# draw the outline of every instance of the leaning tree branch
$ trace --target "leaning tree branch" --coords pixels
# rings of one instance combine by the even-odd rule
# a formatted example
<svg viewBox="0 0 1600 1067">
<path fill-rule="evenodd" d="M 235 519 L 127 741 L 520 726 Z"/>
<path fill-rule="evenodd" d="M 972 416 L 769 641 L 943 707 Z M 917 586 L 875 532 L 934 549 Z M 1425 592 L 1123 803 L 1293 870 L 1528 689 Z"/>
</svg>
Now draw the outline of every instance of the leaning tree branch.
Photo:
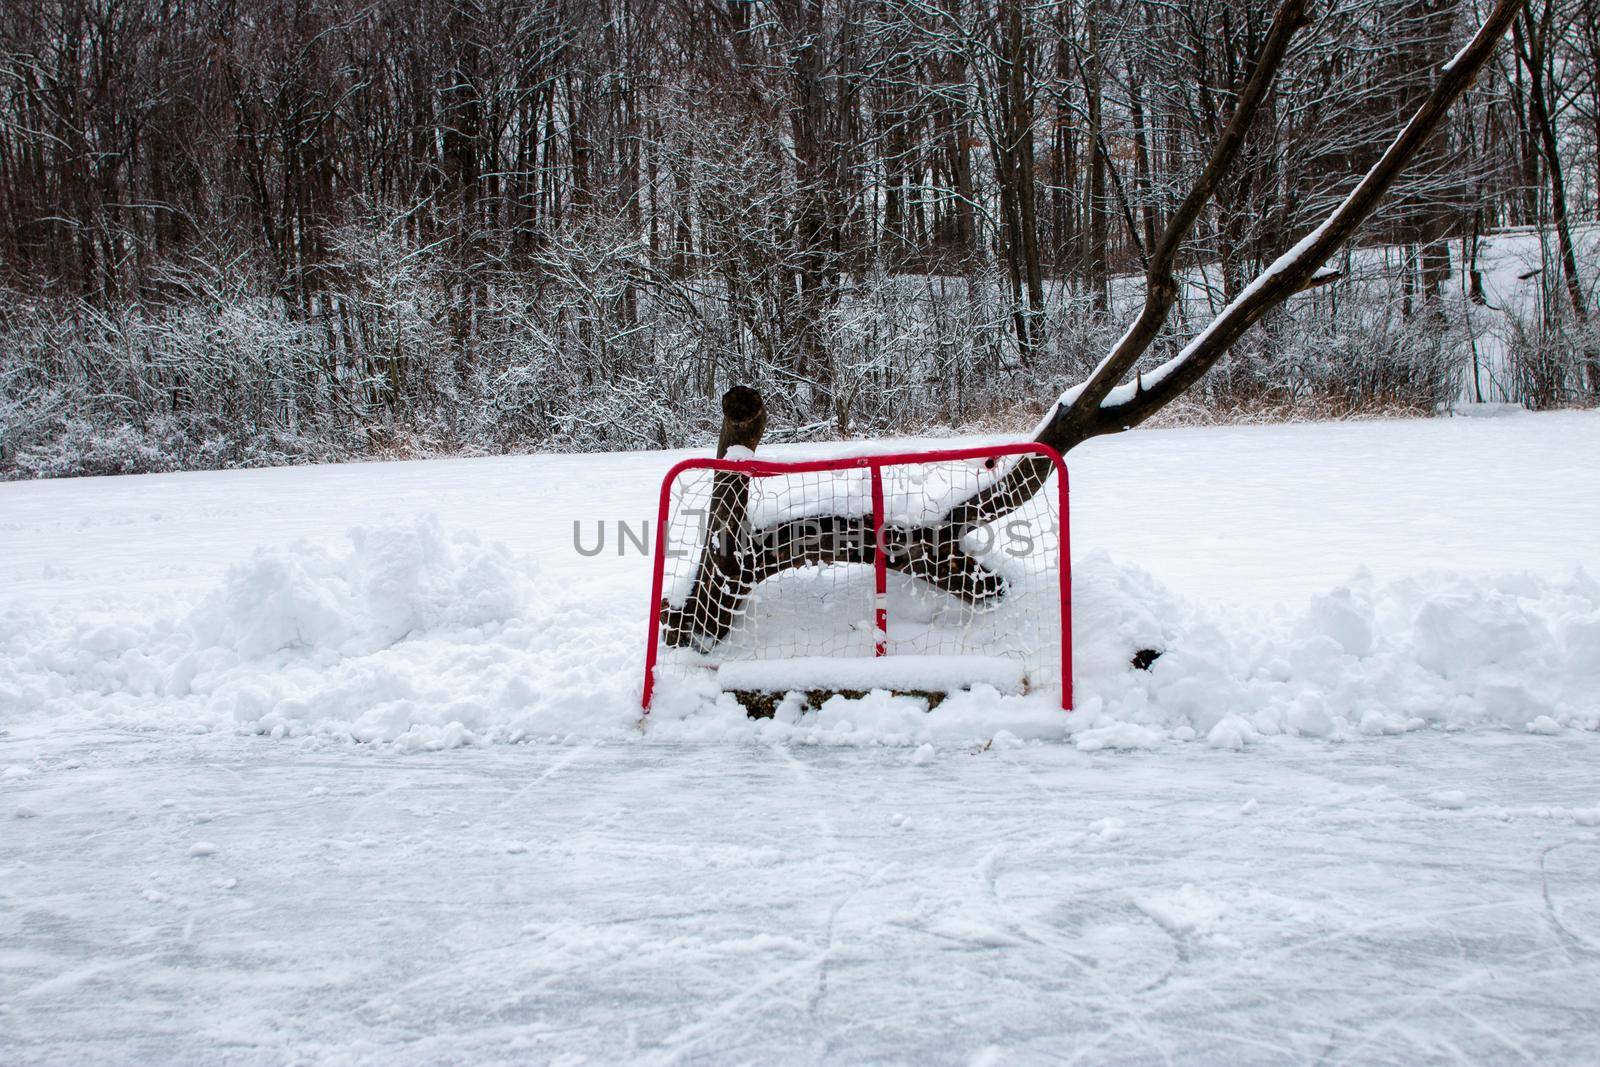
<svg viewBox="0 0 1600 1067">
<path fill-rule="evenodd" d="M 1305 13 L 1307 0 L 1282 0 L 1227 122 L 1197 180 L 1169 217 L 1146 262 L 1144 303 L 1138 315 L 1087 380 L 1065 393 L 1035 439 L 1063 453 L 1092 434 L 1083 428 L 1118 382 L 1127 375 L 1163 328 L 1180 291 L 1175 269 L 1178 253 L 1216 189 L 1236 161 L 1251 126 L 1271 90 L 1296 32 L 1308 23 Z M 1043 457 L 1020 458 L 1005 479 L 950 508 L 944 521 L 963 526 L 981 525 L 1004 513 L 1003 508 L 1025 500 L 1045 484 L 1053 468 Z"/>
<path fill-rule="evenodd" d="M 1228 306 L 1166 363 L 1113 389 L 1106 386 L 1104 372 L 1114 364 L 1121 368 L 1117 376 L 1122 378 L 1155 336 L 1144 324 L 1151 304 L 1148 295 L 1146 310 L 1088 381 L 1063 395 L 1035 438 L 1063 452 L 1091 437 L 1127 429 L 1143 421 L 1191 387 L 1257 321 L 1288 298 L 1321 282 L 1320 267 L 1366 220 L 1474 80 L 1526 0 L 1499 0 L 1470 42 L 1441 68 L 1440 76 L 1425 101 L 1345 200 L 1319 225 L 1263 271 Z M 1171 296 L 1163 294 L 1156 301 L 1170 305 Z"/>
<path fill-rule="evenodd" d="M 1273 83 L 1296 30 L 1304 24 L 1306 0 L 1283 0 L 1234 110 L 1198 181 L 1174 212 L 1151 254 L 1144 305 L 1138 316 L 1086 381 L 1063 394 L 1036 433 L 1035 440 L 1063 453 L 1090 438 L 1136 426 L 1188 389 L 1262 316 L 1295 294 L 1333 281 L 1339 274 L 1321 266 L 1364 222 L 1477 75 L 1526 0 L 1500 0 L 1468 44 L 1444 66 L 1430 94 L 1380 158 L 1334 212 L 1259 275 L 1170 361 L 1119 386 L 1164 326 L 1178 292 L 1175 265 L 1180 248 L 1218 184 L 1235 161 L 1249 127 Z M 711 598 L 715 611 L 677 612 L 668 643 L 683 644 L 719 641 L 753 585 L 788 568 L 817 563 L 871 561 L 872 553 L 860 516 L 826 516 L 808 521 L 805 531 L 785 524 L 757 532 L 702 595 Z M 902 565 L 891 559 L 889 565 L 978 602 L 1004 593 L 1003 584 L 971 569 L 975 564 L 959 547 L 963 531 L 1013 512 L 1028 502 L 1046 482 L 1053 467 L 1047 460 L 1024 458 L 995 483 L 954 505 L 927 527 L 899 532 Z M 822 540 L 833 547 L 818 548 L 817 523 L 829 532 L 852 535 Z"/>
<path fill-rule="evenodd" d="M 1304 3 L 1286 0 L 1278 12 L 1241 98 L 1200 179 L 1168 222 L 1147 270 L 1145 301 L 1138 316 L 1087 380 L 1064 393 L 1041 424 L 1033 439 L 1064 453 L 1091 437 L 1117 432 L 1141 423 L 1193 385 L 1260 318 L 1293 295 L 1335 280 L 1337 273 L 1321 271 L 1322 264 L 1365 221 L 1482 68 L 1526 0 L 1500 0 L 1468 44 L 1442 67 L 1438 82 L 1404 128 L 1352 192 L 1328 218 L 1257 277 L 1172 360 L 1117 387 L 1111 383 L 1125 379 L 1163 327 L 1179 290 L 1173 267 L 1179 250 L 1209 196 L 1237 155 L 1250 120 L 1254 117 L 1303 17 Z M 992 521 L 1041 488 L 1052 470 L 1047 462 L 1024 457 L 1002 481 L 952 506 L 943 521 L 970 526 Z"/>
<path fill-rule="evenodd" d="M 1165 324 L 1178 292 L 1175 267 L 1179 251 L 1219 183 L 1232 168 L 1258 112 L 1268 96 L 1295 33 L 1307 23 L 1305 15 L 1306 0 L 1283 0 L 1227 123 L 1198 179 L 1170 216 L 1150 255 L 1146 276 L 1145 301 L 1139 315 L 1088 378 L 1068 395 L 1074 398 L 1069 410 L 1091 409 L 1098 406 L 1119 380 L 1125 377 Z"/>
</svg>

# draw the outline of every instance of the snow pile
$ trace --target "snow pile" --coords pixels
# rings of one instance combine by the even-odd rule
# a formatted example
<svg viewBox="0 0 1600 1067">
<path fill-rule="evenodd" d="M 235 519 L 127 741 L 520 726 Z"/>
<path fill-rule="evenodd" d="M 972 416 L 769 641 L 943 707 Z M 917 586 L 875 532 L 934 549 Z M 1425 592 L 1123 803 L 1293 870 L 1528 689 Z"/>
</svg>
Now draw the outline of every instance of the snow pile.
<svg viewBox="0 0 1600 1067">
<path fill-rule="evenodd" d="M 1074 577 L 1076 713 L 1064 717 L 1052 692 L 1009 697 L 984 684 L 954 695 L 930 715 L 921 700 L 876 691 L 861 699 L 833 698 L 815 712 L 787 700 L 772 721 L 747 721 L 739 705 L 709 682 L 663 688 L 647 725 L 637 709 L 645 617 L 640 589 L 541 581 L 536 563 L 429 520 L 407 525 L 359 528 L 334 547 L 311 543 L 259 552 L 198 603 L 151 617 L 120 611 L 91 616 L 13 610 L 0 616 L 0 722 L 195 730 L 236 729 L 273 735 L 390 743 L 406 749 L 551 738 L 777 741 L 828 744 L 986 744 L 993 748 L 1066 738 L 1084 751 L 1149 749 L 1180 740 L 1239 750 L 1283 734 L 1340 740 L 1424 728 L 1500 727 L 1543 733 L 1600 727 L 1600 585 L 1580 571 L 1558 581 L 1517 574 L 1478 578 L 1439 572 L 1386 584 L 1363 574 L 1296 609 L 1261 614 L 1184 601 L 1141 570 L 1096 553 L 1076 561 Z M 1130 662 L 1144 648 L 1162 652 L 1147 671 Z"/>
<path fill-rule="evenodd" d="M 224 586 L 205 601 L 188 622 L 200 646 L 230 649 L 246 659 L 291 649 L 336 651 L 345 656 L 363 655 L 391 646 L 409 634 L 453 627 L 477 627 L 519 616 L 528 598 L 528 581 L 503 547 L 486 547 L 468 533 L 447 537 L 435 519 L 424 519 L 411 526 L 352 529 L 347 547 L 337 553 L 305 542 L 288 551 L 257 551 L 248 563 L 231 570 Z"/>
<path fill-rule="evenodd" d="M 1489 725 L 1543 732 L 1600 726 L 1600 585 L 1579 569 L 1557 582 L 1523 574 L 1476 577 L 1438 571 L 1386 584 L 1364 573 L 1297 610 L 1255 616 L 1183 603 L 1152 584 L 1140 589 L 1128 586 L 1127 572 L 1101 557 L 1086 566 L 1089 587 L 1103 593 L 1120 574 L 1125 601 L 1166 621 L 1157 640 L 1151 621 L 1143 616 L 1106 642 L 1080 626 L 1080 701 L 1069 730 L 1081 747 L 1144 747 L 1151 734 L 1128 734 L 1130 724 L 1183 740 L 1203 738 L 1216 747 L 1239 749 L 1265 736 L 1284 734 L 1334 738 L 1403 732 L 1431 725 L 1458 727 Z M 1148 672 L 1112 670 L 1116 646 L 1131 637 L 1165 651 Z"/>
<path fill-rule="evenodd" d="M 532 678 L 561 679 L 561 670 L 530 671 L 530 652 L 562 639 L 593 644 L 597 621 L 570 607 L 538 602 L 535 566 L 468 533 L 446 533 L 434 519 L 403 525 L 352 529 L 339 547 L 303 542 L 286 549 L 261 550 L 229 572 L 221 586 L 192 607 L 148 618 L 126 613 L 59 618 L 40 612 L 11 611 L 0 617 L 0 714 L 10 721 L 34 715 L 58 722 L 86 717 L 93 724 L 140 728 L 219 729 L 233 725 L 277 735 L 315 733 L 432 747 L 464 743 L 507 722 L 535 701 Z M 603 692 L 608 681 L 578 648 L 567 647 L 572 691 L 587 685 Z M 583 723 L 583 704 L 550 703 L 551 716 L 563 732 Z"/>
<path fill-rule="evenodd" d="M 1342 740 L 1436 728 L 1498 727 L 1541 733 L 1600 728 L 1600 585 L 1580 570 L 1558 581 L 1522 574 L 1473 577 L 1442 571 L 1382 584 L 1365 572 L 1297 609 L 1264 613 L 1186 602 L 1141 570 L 1096 553 L 1074 562 L 1075 713 L 1062 717 L 1051 693 L 1009 697 L 985 686 L 954 695 L 929 716 L 920 701 L 879 692 L 857 700 L 836 696 L 815 712 L 803 713 L 798 700 L 780 706 L 773 723 L 745 727 L 814 742 L 915 744 L 995 738 L 1069 739 L 1083 751 L 1151 749 L 1172 741 L 1197 741 L 1237 751 L 1278 735 Z M 702 689 L 666 695 L 653 723 L 706 737 L 725 731 L 738 711 L 730 699 Z M 1162 652 L 1147 671 L 1132 664 L 1141 649 Z"/>
</svg>

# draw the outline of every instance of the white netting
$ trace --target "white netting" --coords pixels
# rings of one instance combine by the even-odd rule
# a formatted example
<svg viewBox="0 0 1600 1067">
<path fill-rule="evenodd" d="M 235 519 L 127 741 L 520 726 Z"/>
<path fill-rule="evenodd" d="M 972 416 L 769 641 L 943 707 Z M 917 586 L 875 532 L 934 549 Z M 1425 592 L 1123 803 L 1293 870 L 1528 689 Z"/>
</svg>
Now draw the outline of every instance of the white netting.
<svg viewBox="0 0 1600 1067">
<path fill-rule="evenodd" d="M 789 661 L 773 675 L 790 681 L 797 664 L 874 657 L 877 642 L 872 469 L 860 468 L 758 475 L 690 468 L 674 478 L 666 533 L 658 679 L 664 680 L 733 663 Z M 974 663 L 973 682 L 991 677 L 996 656 L 1017 664 L 1028 689 L 1061 684 L 1060 541 L 1056 473 L 1046 483 L 1006 477 L 1019 460 L 1011 457 L 897 462 L 880 467 L 885 520 L 887 629 L 883 636 L 885 669 L 894 657 L 917 657 L 919 663 L 943 662 L 922 688 L 941 691 L 959 687 L 962 658 Z M 961 529 L 939 521 L 951 507 L 989 489 L 982 524 Z M 905 688 L 903 665 L 887 670 L 888 688 Z M 850 676 L 871 677 L 871 669 L 857 663 Z M 760 678 L 761 671 L 739 670 L 739 678 Z"/>
</svg>

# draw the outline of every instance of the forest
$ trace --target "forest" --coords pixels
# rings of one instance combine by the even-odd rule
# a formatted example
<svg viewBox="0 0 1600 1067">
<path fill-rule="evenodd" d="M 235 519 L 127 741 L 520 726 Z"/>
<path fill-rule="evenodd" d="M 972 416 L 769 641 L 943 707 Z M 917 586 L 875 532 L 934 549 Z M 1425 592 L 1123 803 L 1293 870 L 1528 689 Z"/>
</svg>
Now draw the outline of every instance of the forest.
<svg viewBox="0 0 1600 1067">
<path fill-rule="evenodd" d="M 0 476 L 28 478 L 458 452 L 664 448 L 710 441 L 729 384 L 760 388 L 773 412 L 769 440 L 1026 428 L 1118 340 L 1157 236 L 1227 124 L 1275 13 L 1263 0 L 42 0 L 0 8 Z M 1495 56 L 1321 284 L 1268 315 L 1167 418 L 1199 421 L 1430 413 L 1486 399 L 1545 409 L 1600 400 L 1594 219 L 1600 196 L 1600 0 L 1529 0 Z M 1143 358 L 1159 362 L 1341 201 L 1482 19 L 1483 0 L 1318 0 L 1182 251 L 1174 323 Z M 1513 268 L 1485 266 L 1484 249 L 1510 241 L 1522 252 Z"/>
</svg>

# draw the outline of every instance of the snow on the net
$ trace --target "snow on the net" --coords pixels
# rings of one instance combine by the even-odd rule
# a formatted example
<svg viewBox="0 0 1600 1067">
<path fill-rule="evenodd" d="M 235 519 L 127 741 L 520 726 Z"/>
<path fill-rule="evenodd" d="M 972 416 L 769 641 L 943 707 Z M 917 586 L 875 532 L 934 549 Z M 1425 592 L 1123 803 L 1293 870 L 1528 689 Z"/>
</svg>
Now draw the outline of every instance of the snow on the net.
<svg viewBox="0 0 1600 1067">
<path fill-rule="evenodd" d="M 541 575 L 539 563 L 431 521 L 352 530 L 342 544 L 308 543 L 257 552 L 208 595 L 155 616 L 135 610 L 13 609 L 0 616 L 0 719 L 17 728 L 42 722 L 148 729 L 228 730 L 422 748 L 556 738 L 907 745 L 1065 739 L 1085 750 L 1144 749 L 1187 740 L 1237 750 L 1282 735 L 1342 740 L 1433 727 L 1497 727 L 1539 733 L 1600 726 L 1600 585 L 1580 570 L 1558 579 L 1519 574 L 1472 576 L 1440 571 L 1382 584 L 1363 573 L 1294 610 L 1247 611 L 1185 601 L 1141 570 L 1097 552 L 1074 561 L 1075 713 L 1063 715 L 1052 692 L 1007 697 L 987 687 L 954 695 L 930 714 L 921 700 L 880 691 L 858 700 L 836 697 L 810 713 L 789 702 L 772 721 L 753 721 L 707 677 L 664 688 L 648 721 L 638 711 L 645 604 Z M 1130 662 L 1144 648 L 1162 652 L 1147 671 Z"/>
</svg>

